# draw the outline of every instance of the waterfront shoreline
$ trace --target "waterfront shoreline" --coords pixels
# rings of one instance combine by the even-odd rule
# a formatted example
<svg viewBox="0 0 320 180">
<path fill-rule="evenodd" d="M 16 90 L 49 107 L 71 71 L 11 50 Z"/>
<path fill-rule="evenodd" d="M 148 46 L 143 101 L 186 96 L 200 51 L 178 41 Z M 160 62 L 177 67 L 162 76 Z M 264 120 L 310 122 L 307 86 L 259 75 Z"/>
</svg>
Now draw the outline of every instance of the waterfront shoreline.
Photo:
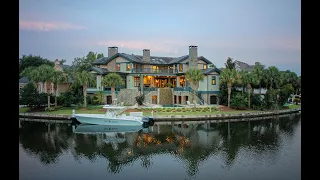
<svg viewBox="0 0 320 180">
<path fill-rule="evenodd" d="M 298 108 L 294 109 L 289 109 L 276 111 L 254 112 L 247 113 L 229 114 L 225 114 L 203 115 L 174 115 L 154 116 L 154 118 L 155 122 L 176 121 L 194 121 L 211 120 L 215 121 L 232 119 L 239 119 L 239 121 L 244 118 L 249 118 L 270 117 L 278 115 L 296 113 L 301 112 L 301 108 Z M 75 120 L 75 118 L 70 115 L 54 115 L 50 114 L 34 113 L 19 113 L 19 119 L 24 118 L 33 119 L 60 120 L 70 121 Z"/>
</svg>

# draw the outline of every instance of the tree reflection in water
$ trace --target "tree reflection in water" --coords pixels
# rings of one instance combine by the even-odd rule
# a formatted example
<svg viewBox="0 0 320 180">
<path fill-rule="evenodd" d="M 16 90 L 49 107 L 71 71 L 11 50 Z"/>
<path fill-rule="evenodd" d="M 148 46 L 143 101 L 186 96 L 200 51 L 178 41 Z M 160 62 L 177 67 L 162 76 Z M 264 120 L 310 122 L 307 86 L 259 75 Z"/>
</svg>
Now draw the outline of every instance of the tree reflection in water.
<svg viewBox="0 0 320 180">
<path fill-rule="evenodd" d="M 21 128 L 19 129 L 21 146 L 30 154 L 35 156 L 44 164 L 52 164 L 57 163 L 59 157 L 65 151 L 69 149 L 72 153 L 74 158 L 78 161 L 85 158 L 92 162 L 98 159 L 103 158 L 107 160 L 107 170 L 112 173 L 119 173 L 124 167 L 140 161 L 141 168 L 149 169 L 153 164 L 153 157 L 156 155 L 166 154 L 175 157 L 185 165 L 187 174 L 191 177 L 196 176 L 199 171 L 199 166 L 207 161 L 210 157 L 219 155 L 223 157 L 224 163 L 223 167 L 230 169 L 237 158 L 238 153 L 242 149 L 246 149 L 259 154 L 270 154 L 270 157 L 277 158 L 277 151 L 281 143 L 280 133 L 284 133 L 288 136 L 292 136 L 297 125 L 300 121 L 300 115 L 290 115 L 291 117 L 287 117 L 270 120 L 251 121 L 220 123 L 186 124 L 157 125 L 146 132 L 139 131 L 137 132 L 124 133 L 125 141 L 116 143 L 105 142 L 106 135 L 102 134 L 73 134 L 72 127 L 65 124 L 56 124 L 29 122 L 21 122 Z"/>
</svg>

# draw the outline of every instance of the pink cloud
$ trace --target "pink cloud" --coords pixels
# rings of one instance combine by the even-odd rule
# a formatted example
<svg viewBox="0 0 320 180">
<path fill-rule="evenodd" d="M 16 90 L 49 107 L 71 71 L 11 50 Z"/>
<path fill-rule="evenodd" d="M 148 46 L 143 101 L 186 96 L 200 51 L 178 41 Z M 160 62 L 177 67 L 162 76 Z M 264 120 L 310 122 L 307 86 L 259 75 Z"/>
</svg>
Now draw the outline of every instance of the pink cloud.
<svg viewBox="0 0 320 180">
<path fill-rule="evenodd" d="M 109 41 L 101 41 L 97 42 L 98 45 L 110 47 L 108 46 L 116 46 L 120 48 L 124 48 L 132 50 L 137 50 L 150 49 L 151 51 L 151 53 L 156 52 L 160 53 L 164 53 L 168 54 L 175 55 L 179 54 L 179 46 L 182 47 L 180 46 L 188 47 L 188 45 L 184 45 L 184 43 L 175 42 L 171 41 L 166 41 L 166 40 L 150 42 L 144 41 L 126 41 L 113 40 Z"/>
<path fill-rule="evenodd" d="M 48 31 L 67 30 L 79 30 L 84 29 L 84 27 L 68 23 L 58 22 L 50 22 L 36 21 L 32 21 L 20 20 L 19 23 L 19 28 L 23 30 L 32 31 Z"/>
</svg>

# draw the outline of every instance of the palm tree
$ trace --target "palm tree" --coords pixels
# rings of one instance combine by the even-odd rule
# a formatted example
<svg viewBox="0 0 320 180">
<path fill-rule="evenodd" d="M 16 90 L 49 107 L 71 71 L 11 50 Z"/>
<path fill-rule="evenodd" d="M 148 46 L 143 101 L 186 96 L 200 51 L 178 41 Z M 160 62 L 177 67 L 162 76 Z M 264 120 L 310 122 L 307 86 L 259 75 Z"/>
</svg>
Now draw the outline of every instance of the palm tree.
<svg viewBox="0 0 320 180">
<path fill-rule="evenodd" d="M 235 61 L 234 63 L 233 58 L 228 57 L 226 63 L 225 62 L 226 69 L 231 69 L 229 70 L 235 69 Z"/>
<path fill-rule="evenodd" d="M 83 89 L 84 102 L 83 107 L 87 107 L 86 94 L 87 96 L 87 83 L 94 83 L 95 81 L 93 74 L 87 71 L 87 70 L 83 70 L 81 71 L 77 71 L 72 75 L 74 76 L 73 79 L 73 83 L 75 84 L 82 85 Z"/>
<path fill-rule="evenodd" d="M 66 81 L 66 76 L 62 73 L 64 72 L 58 71 L 54 71 L 52 76 L 51 79 L 52 83 L 54 84 L 55 100 L 55 107 L 57 107 L 57 98 L 58 84 L 60 84 Z"/>
<path fill-rule="evenodd" d="M 185 75 L 187 80 L 190 80 L 188 81 L 192 82 L 194 93 L 194 101 L 196 98 L 196 94 L 198 89 L 199 81 L 203 81 L 204 79 L 204 75 L 202 71 L 198 68 L 190 68 L 186 71 Z"/>
<path fill-rule="evenodd" d="M 220 83 L 221 81 L 220 85 L 224 83 L 226 83 L 228 88 L 228 107 L 230 107 L 231 91 L 232 86 L 236 83 L 241 81 L 240 79 L 240 75 L 235 69 L 229 70 L 231 69 L 227 68 L 221 73 L 220 78 Z"/>
<path fill-rule="evenodd" d="M 115 98 L 115 88 L 116 86 L 120 86 L 124 85 L 124 83 L 123 79 L 119 74 L 115 73 L 109 73 L 109 74 L 103 77 L 102 84 L 105 86 L 109 86 L 111 87 L 112 99 L 112 104 L 114 104 L 114 102 L 113 102 Z"/>
<path fill-rule="evenodd" d="M 268 86 L 269 86 L 269 89 L 272 89 L 274 87 L 278 87 L 280 82 L 279 83 L 280 79 L 280 76 L 279 78 L 280 74 L 278 68 L 274 66 L 270 66 L 265 72 L 265 77 L 264 77 L 266 81 Z"/>
<path fill-rule="evenodd" d="M 38 91 L 38 83 L 40 79 L 39 76 L 39 72 L 37 68 L 38 67 L 30 66 L 26 68 L 20 73 L 21 78 L 22 77 L 27 77 L 28 80 L 33 81 L 36 88 Z"/>
<path fill-rule="evenodd" d="M 37 69 L 38 73 L 37 71 L 39 77 L 39 81 L 44 83 L 46 84 L 46 88 L 48 100 L 48 108 L 50 108 L 50 96 L 51 84 L 52 86 L 51 81 L 51 79 L 53 75 L 54 70 L 53 67 L 49 66 L 50 65 L 42 64 L 44 65 L 40 65 Z"/>
<path fill-rule="evenodd" d="M 261 95 L 261 88 L 262 90 L 261 85 L 263 80 L 263 76 L 264 64 L 263 66 L 260 62 L 256 62 L 253 70 L 253 75 L 254 73 L 257 78 L 259 87 L 259 95 Z"/>
<path fill-rule="evenodd" d="M 248 72 L 249 71 L 244 71 L 244 73 L 243 73 L 241 78 L 244 85 L 245 84 L 247 86 L 248 94 L 248 106 L 250 109 L 251 102 L 250 98 L 252 90 L 252 85 L 256 85 L 260 82 L 259 81 L 256 74 Z"/>
</svg>

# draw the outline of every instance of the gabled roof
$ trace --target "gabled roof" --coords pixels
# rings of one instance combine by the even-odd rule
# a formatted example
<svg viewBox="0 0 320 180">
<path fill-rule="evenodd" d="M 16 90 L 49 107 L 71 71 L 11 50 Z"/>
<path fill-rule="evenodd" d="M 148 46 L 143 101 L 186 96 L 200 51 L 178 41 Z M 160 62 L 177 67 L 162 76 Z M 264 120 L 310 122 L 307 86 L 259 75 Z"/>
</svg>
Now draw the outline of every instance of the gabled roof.
<svg viewBox="0 0 320 180">
<path fill-rule="evenodd" d="M 215 68 L 209 68 L 207 69 L 202 69 L 203 74 L 207 75 L 208 74 L 212 73 L 213 72 L 217 72 L 219 75 L 221 72 L 219 69 Z"/>
<path fill-rule="evenodd" d="M 87 70 L 96 72 L 101 75 L 107 74 L 107 72 L 110 72 L 106 69 L 95 67 L 91 67 Z"/>
<path fill-rule="evenodd" d="M 187 55 L 179 57 L 166 57 L 150 56 L 150 63 L 147 63 L 143 61 L 143 57 L 142 55 L 138 55 L 122 53 L 118 53 L 108 58 L 109 57 L 104 57 L 96 60 L 93 64 L 96 65 L 102 65 L 106 64 L 114 59 L 118 57 L 121 57 L 129 61 L 129 62 L 133 62 L 137 63 L 142 64 L 165 65 L 170 65 L 179 63 L 189 58 L 189 55 Z M 209 64 L 212 64 L 212 62 L 202 56 L 201 56 L 197 58 L 201 60 L 202 60 Z"/>
<path fill-rule="evenodd" d="M 252 71 L 254 67 L 254 65 L 250 65 L 246 63 L 236 60 L 235 63 L 239 68 L 239 69 L 248 71 Z"/>
<path fill-rule="evenodd" d="M 206 57 L 201 56 L 197 58 L 200 60 L 202 60 L 208 64 L 212 64 L 212 62 L 205 58 Z"/>
</svg>

